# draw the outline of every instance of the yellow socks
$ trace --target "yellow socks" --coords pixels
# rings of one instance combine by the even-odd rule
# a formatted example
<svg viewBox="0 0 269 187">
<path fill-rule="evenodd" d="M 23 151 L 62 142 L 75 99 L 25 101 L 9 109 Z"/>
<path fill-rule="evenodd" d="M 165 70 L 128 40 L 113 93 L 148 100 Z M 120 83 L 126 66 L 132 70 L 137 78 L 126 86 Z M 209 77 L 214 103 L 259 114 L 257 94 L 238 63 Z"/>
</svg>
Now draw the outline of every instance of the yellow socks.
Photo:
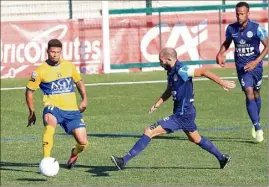
<svg viewBox="0 0 269 187">
<path fill-rule="evenodd" d="M 49 157 L 51 156 L 51 152 L 53 145 L 53 141 L 54 137 L 55 129 L 52 125 L 47 125 L 46 127 L 45 125 L 45 130 L 44 132 L 42 141 L 43 145 L 43 156 L 45 157 Z M 88 145 L 88 141 L 86 144 L 81 144 L 77 143 L 74 150 L 73 149 L 73 154 L 77 155 L 78 154 L 82 152 Z"/>
<path fill-rule="evenodd" d="M 50 157 L 51 153 L 51 150 L 53 146 L 53 141 L 54 137 L 55 129 L 52 125 L 47 125 L 45 126 L 45 130 L 44 132 L 42 141 L 43 145 L 43 156 L 46 157 Z"/>
<path fill-rule="evenodd" d="M 88 145 L 88 141 L 86 144 L 81 144 L 77 143 L 74 150 L 73 149 L 73 154 L 77 155 L 78 154 L 82 152 Z"/>
</svg>

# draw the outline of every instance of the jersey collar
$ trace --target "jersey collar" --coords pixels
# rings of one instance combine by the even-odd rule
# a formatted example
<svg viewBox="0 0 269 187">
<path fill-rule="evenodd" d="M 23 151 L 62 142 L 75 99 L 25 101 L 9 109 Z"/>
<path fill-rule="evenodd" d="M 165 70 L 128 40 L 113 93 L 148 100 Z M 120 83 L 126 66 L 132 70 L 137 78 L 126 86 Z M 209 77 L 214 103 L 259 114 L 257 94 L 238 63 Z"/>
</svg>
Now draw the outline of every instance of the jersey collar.
<svg viewBox="0 0 269 187">
<path fill-rule="evenodd" d="M 52 63 L 48 58 L 46 61 L 46 62 L 49 66 L 53 66 L 56 67 L 60 65 L 61 61 L 61 59 L 59 60 L 57 64 Z"/>
<path fill-rule="evenodd" d="M 250 24 L 250 20 L 248 18 L 246 27 L 241 29 L 239 23 L 238 23 L 240 31 L 243 31 L 248 28 Z"/>
<path fill-rule="evenodd" d="M 176 71 L 176 68 L 179 62 L 178 60 L 177 60 L 174 65 L 168 72 L 170 74 Z"/>
</svg>

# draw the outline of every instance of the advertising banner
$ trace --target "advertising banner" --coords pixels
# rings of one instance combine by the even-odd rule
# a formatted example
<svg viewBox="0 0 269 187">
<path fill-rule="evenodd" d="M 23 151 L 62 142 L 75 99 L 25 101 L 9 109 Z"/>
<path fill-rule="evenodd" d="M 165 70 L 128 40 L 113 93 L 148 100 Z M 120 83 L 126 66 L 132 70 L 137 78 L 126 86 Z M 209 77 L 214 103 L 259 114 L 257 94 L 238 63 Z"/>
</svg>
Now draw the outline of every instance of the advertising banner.
<svg viewBox="0 0 269 187">
<path fill-rule="evenodd" d="M 158 51 L 163 47 L 172 47 L 176 49 L 179 60 L 214 60 L 221 44 L 225 38 L 225 31 L 228 24 L 236 21 L 235 12 L 216 13 L 212 12 L 206 13 L 191 13 L 165 14 L 149 16 L 123 16 L 110 18 L 110 54 L 111 64 L 137 63 L 140 62 L 158 62 Z M 50 39 L 55 38 L 59 39 L 63 42 L 62 58 L 72 61 L 80 70 L 82 73 L 91 74 L 98 74 L 103 72 L 102 31 L 102 18 L 95 19 L 64 20 L 42 21 L 23 21 L 1 22 L 1 78 L 29 77 L 32 71 L 40 65 L 47 57 L 47 43 Z M 260 23 L 267 31 L 268 25 L 268 15 L 266 10 L 262 11 L 252 11 L 250 18 Z M 233 59 L 233 52 L 234 48 L 233 43 L 227 53 L 226 58 Z M 221 15 L 221 22 L 218 20 Z"/>
</svg>

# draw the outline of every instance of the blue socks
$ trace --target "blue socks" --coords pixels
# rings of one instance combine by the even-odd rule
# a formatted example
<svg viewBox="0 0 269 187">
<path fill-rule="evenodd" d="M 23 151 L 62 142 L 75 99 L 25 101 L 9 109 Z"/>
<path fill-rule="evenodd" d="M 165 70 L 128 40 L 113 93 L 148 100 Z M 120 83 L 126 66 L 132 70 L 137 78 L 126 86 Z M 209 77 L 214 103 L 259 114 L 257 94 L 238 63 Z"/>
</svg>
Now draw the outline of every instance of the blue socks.
<svg viewBox="0 0 269 187">
<path fill-rule="evenodd" d="M 255 98 L 255 100 L 258 110 L 258 115 L 260 115 L 261 103 L 261 97 L 257 98 Z"/>
<path fill-rule="evenodd" d="M 123 157 L 124 163 L 124 165 L 126 165 L 128 161 L 132 159 L 132 158 L 136 156 L 146 148 L 149 143 L 150 143 L 151 139 L 149 136 L 145 135 L 143 135 L 136 143 L 128 153 Z M 200 142 L 196 145 L 200 145 L 199 146 L 215 156 L 218 160 L 222 160 L 223 159 L 223 155 L 222 154 L 217 148 L 211 141 L 204 137 L 200 137 L 202 138 Z"/>
<path fill-rule="evenodd" d="M 209 140 L 205 137 L 203 137 L 201 136 L 202 139 L 201 140 L 197 145 L 198 145 L 203 149 L 214 155 L 218 160 L 222 160 L 223 158 L 223 156 L 216 146 Z"/>
<path fill-rule="evenodd" d="M 151 139 L 149 136 L 145 135 L 143 135 L 136 143 L 128 153 L 129 154 L 127 154 L 123 157 L 124 163 L 124 165 L 126 165 L 128 161 L 137 155 L 146 148 L 146 146 L 150 143 Z"/>
<path fill-rule="evenodd" d="M 246 103 L 247 111 L 254 126 L 256 131 L 261 129 L 260 125 L 259 124 L 259 112 L 261 104 L 262 103 L 258 101 L 259 107 L 257 104 L 255 100 L 249 100 L 247 97 L 246 99 Z"/>
</svg>

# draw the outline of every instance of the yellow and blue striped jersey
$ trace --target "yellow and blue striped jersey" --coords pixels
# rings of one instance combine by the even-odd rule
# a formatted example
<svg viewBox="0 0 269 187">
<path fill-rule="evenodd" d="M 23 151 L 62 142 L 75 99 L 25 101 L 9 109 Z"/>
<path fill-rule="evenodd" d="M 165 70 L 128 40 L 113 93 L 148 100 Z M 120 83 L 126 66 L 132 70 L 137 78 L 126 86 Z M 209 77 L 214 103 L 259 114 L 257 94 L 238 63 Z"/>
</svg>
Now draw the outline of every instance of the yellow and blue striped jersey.
<svg viewBox="0 0 269 187">
<path fill-rule="evenodd" d="M 74 84 L 75 83 L 81 80 L 80 74 L 76 69 L 75 65 L 68 61 L 61 59 L 58 65 L 54 66 L 49 65 L 47 62 L 43 62 L 32 74 L 31 78 L 27 84 L 27 88 L 34 91 L 40 87 L 44 94 L 43 101 L 45 106 L 55 106 L 63 110 L 78 110 L 77 102 L 75 93 Z"/>
</svg>

